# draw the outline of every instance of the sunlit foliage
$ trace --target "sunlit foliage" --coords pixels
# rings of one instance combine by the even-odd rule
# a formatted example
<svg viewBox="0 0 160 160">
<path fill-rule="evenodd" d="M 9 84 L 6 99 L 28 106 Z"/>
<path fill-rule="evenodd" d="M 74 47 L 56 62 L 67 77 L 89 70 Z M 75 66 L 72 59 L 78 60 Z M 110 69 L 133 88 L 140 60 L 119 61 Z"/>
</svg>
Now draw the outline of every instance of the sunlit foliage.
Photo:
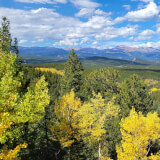
<svg viewBox="0 0 160 160">
<path fill-rule="evenodd" d="M 160 119 L 157 114 L 158 113 L 148 113 L 146 117 L 141 114 L 143 113 L 139 112 L 137 115 L 137 113 L 134 108 L 133 108 L 130 113 L 130 115 L 126 118 L 121 120 L 121 124 L 122 142 L 121 140 L 122 146 L 120 147 L 117 146 L 117 148 L 118 160 L 135 160 L 133 159 L 140 160 L 153 160 L 160 159 L 160 155 L 153 155 L 149 156 L 150 152 L 150 149 L 152 142 L 159 138 L 160 138 Z"/>
<path fill-rule="evenodd" d="M 62 98 L 59 104 L 56 105 L 54 109 L 55 109 L 55 113 L 57 117 L 57 121 L 55 123 L 51 128 L 55 138 L 55 140 L 59 140 L 62 145 L 66 147 L 67 147 L 71 146 L 75 139 L 78 140 L 80 139 L 78 124 L 78 112 L 81 106 L 81 103 L 79 98 L 75 98 L 75 94 L 73 90 L 71 90 L 71 92 L 62 97 Z"/>
<path fill-rule="evenodd" d="M 65 74 L 63 72 L 54 68 L 34 68 L 43 72 L 50 72 L 58 74 L 63 76 Z"/>
</svg>

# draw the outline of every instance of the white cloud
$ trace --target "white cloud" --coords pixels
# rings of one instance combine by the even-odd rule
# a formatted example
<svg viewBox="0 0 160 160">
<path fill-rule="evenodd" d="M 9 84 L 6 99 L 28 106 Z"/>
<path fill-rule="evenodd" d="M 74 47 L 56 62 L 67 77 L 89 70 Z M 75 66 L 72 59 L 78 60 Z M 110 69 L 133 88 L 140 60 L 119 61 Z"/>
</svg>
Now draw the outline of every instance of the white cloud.
<svg viewBox="0 0 160 160">
<path fill-rule="evenodd" d="M 157 29 L 156 31 L 159 35 L 160 33 L 160 23 L 159 23 L 157 24 L 156 25 Z"/>
<path fill-rule="evenodd" d="M 108 40 L 119 37 L 124 37 L 124 38 L 129 36 L 132 35 L 136 35 L 138 26 L 136 25 L 132 26 L 129 26 L 117 28 L 113 27 L 109 27 L 105 28 L 104 29 L 100 34 L 98 34 L 95 36 L 97 40 Z"/>
<path fill-rule="evenodd" d="M 99 9 L 89 8 L 82 8 L 82 10 L 81 8 L 79 12 L 74 15 L 77 17 L 83 17 L 84 19 L 84 17 L 88 18 L 94 16 L 92 15 L 104 16 L 108 16 L 112 14 L 112 12 L 105 12 Z"/>
<path fill-rule="evenodd" d="M 133 40 L 139 41 L 137 40 L 148 40 L 152 38 L 152 36 L 156 33 L 153 31 L 148 29 L 143 31 L 138 35 L 138 37 Z"/>
<path fill-rule="evenodd" d="M 119 17 L 114 20 L 110 18 L 111 12 L 108 13 L 101 10 L 93 7 L 87 8 L 80 8 L 80 12 L 77 13 L 77 17 L 73 17 L 64 16 L 58 13 L 54 10 L 45 8 L 33 9 L 21 10 L 23 9 L 16 9 L 4 8 L 0 7 L 0 17 L 5 16 L 10 20 L 11 24 L 11 31 L 12 35 L 20 40 L 20 44 L 27 42 L 31 42 L 35 43 L 43 41 L 49 41 L 56 46 L 56 45 L 61 46 L 73 46 L 87 44 L 85 43 L 96 45 L 100 45 L 99 41 L 105 41 L 113 39 L 119 37 L 126 38 L 129 36 L 137 36 L 137 31 L 138 25 L 129 25 L 121 27 L 114 27 L 115 24 L 124 21 L 125 17 Z M 151 30 L 147 30 L 138 35 L 137 40 L 143 39 L 152 36 Z M 78 17 L 85 16 L 89 19 L 84 22 L 77 18 Z M 91 2 L 93 1 L 88 1 Z"/>
<path fill-rule="evenodd" d="M 160 41 L 156 41 L 158 42 L 151 42 L 141 43 L 136 46 L 140 47 L 149 47 L 156 48 L 160 48 Z"/>
<path fill-rule="evenodd" d="M 19 43 L 20 44 L 26 43 L 28 41 L 26 40 L 20 40 Z"/>
<path fill-rule="evenodd" d="M 57 46 L 77 46 L 78 44 L 78 39 L 70 39 L 66 37 L 67 38 L 63 38 L 65 39 L 58 41 L 60 42 L 56 42 L 52 45 Z"/>
<path fill-rule="evenodd" d="M 148 20 L 153 18 L 159 14 L 159 10 L 157 5 L 153 2 L 150 2 L 146 7 L 146 8 L 135 11 L 131 11 L 126 14 L 125 17 L 128 21 L 133 21 L 135 22 Z"/>
<path fill-rule="evenodd" d="M 100 6 L 102 6 L 98 3 L 94 2 L 91 0 L 70 0 L 70 2 L 74 4 L 76 7 L 85 8 L 96 8 Z"/>
<path fill-rule="evenodd" d="M 105 12 L 99 9 L 98 9 L 96 10 L 95 11 L 95 15 L 99 15 L 108 16 L 112 14 L 112 12 Z"/>
<path fill-rule="evenodd" d="M 92 8 L 82 8 L 79 12 L 74 15 L 78 17 L 84 17 L 82 18 L 87 17 L 91 17 L 94 13 L 95 10 Z"/>
<path fill-rule="evenodd" d="M 5 16 L 10 20 L 11 24 L 11 32 L 13 36 L 13 37 L 17 37 L 19 39 L 25 39 L 33 41 L 36 41 L 40 39 L 51 40 L 59 40 L 61 39 L 69 33 L 74 33 L 75 28 L 81 24 L 82 23 L 78 20 L 74 18 L 70 17 L 66 17 L 62 16 L 51 9 L 41 8 L 34 10 L 22 10 L 16 9 L 0 8 L 0 17 Z"/>
<path fill-rule="evenodd" d="M 124 17 L 117 17 L 116 19 L 115 17 L 114 23 L 117 24 L 122 22 L 126 20 L 126 18 Z"/>
<path fill-rule="evenodd" d="M 110 18 L 109 17 L 99 16 L 92 16 L 88 21 L 88 22 L 82 24 L 82 27 L 87 27 L 96 29 L 100 29 L 110 25 L 113 25 L 114 24 Z"/>
<path fill-rule="evenodd" d="M 16 0 L 14 1 L 25 3 L 36 3 L 49 4 L 61 3 L 65 3 L 63 4 L 67 3 L 67 0 Z"/>
<path fill-rule="evenodd" d="M 153 0 L 130 0 L 133 1 L 141 1 L 146 3 L 155 1 Z"/>
<path fill-rule="evenodd" d="M 156 5 L 157 4 L 151 1 L 150 3 L 145 6 L 145 8 L 134 11 L 132 11 L 128 12 L 125 16 L 121 17 L 119 17 L 115 18 L 114 23 L 120 23 L 126 20 L 134 22 L 138 22 L 143 21 L 151 20 L 155 18 L 158 18 L 160 10 L 158 6 Z"/>
<path fill-rule="evenodd" d="M 131 8 L 131 6 L 129 5 L 123 5 L 123 6 L 126 10 L 130 10 Z"/>
</svg>

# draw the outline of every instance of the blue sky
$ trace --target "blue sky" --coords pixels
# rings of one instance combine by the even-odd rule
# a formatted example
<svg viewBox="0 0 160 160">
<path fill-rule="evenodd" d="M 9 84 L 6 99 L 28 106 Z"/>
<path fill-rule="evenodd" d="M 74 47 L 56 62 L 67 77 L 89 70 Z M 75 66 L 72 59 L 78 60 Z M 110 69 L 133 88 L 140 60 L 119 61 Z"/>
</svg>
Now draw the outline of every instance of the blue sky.
<svg viewBox="0 0 160 160">
<path fill-rule="evenodd" d="M 61 47 L 70 47 L 74 48 L 81 47 L 92 47 L 101 49 L 106 48 L 111 48 L 116 46 L 147 47 L 160 48 L 160 1 L 156 0 L 0 0 L 0 17 L 5 16 L 11 21 L 11 32 L 13 37 L 17 37 L 21 46 L 38 46 Z"/>
</svg>

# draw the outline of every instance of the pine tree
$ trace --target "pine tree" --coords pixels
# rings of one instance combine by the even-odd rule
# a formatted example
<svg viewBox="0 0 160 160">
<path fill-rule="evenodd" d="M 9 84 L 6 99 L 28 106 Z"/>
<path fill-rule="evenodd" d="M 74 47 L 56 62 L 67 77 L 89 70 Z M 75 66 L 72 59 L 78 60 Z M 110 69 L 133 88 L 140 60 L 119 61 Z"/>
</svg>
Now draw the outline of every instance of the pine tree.
<svg viewBox="0 0 160 160">
<path fill-rule="evenodd" d="M 15 52 L 18 56 L 19 52 L 18 47 L 18 42 L 17 38 L 12 39 L 10 31 L 10 21 L 5 17 L 2 18 L 2 23 L 0 29 L 0 50 L 6 53 L 9 53 L 11 50 L 14 54 Z"/>
<path fill-rule="evenodd" d="M 70 92 L 72 88 L 77 96 L 80 92 L 81 87 L 82 83 L 82 79 L 83 67 L 78 58 L 76 54 L 72 48 L 72 50 L 69 55 L 69 58 L 65 64 L 64 73 L 65 71 L 64 75 L 61 85 L 62 91 L 62 95 L 63 95 Z"/>
<path fill-rule="evenodd" d="M 12 37 L 11 39 L 10 28 L 10 24 L 9 20 L 5 17 L 3 17 L 2 20 L 2 22 L 0 30 L 0 47 L 1 51 L 8 53 L 9 53 L 11 49 Z"/>
<path fill-rule="evenodd" d="M 19 54 L 18 45 L 18 39 L 16 38 L 15 37 L 13 43 L 11 47 L 12 52 L 18 55 Z"/>
</svg>

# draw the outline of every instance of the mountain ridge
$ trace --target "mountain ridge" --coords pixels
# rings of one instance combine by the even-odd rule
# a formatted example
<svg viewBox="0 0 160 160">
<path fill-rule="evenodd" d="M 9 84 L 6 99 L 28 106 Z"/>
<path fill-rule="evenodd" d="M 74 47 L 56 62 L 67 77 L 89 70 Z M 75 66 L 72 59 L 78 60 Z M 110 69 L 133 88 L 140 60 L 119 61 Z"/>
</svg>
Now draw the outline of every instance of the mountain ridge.
<svg viewBox="0 0 160 160">
<path fill-rule="evenodd" d="M 132 47 L 118 46 L 110 49 L 106 49 L 88 48 L 84 48 L 80 47 L 78 48 L 74 48 L 76 53 L 77 54 L 79 58 L 87 58 L 95 56 L 111 58 L 117 59 L 130 60 L 138 59 L 150 61 L 156 61 L 160 62 L 160 49 L 151 48 L 151 47 L 146 48 L 142 47 Z M 24 47 L 20 46 L 19 48 L 20 52 L 20 55 L 22 58 L 27 56 L 34 57 L 48 58 L 65 59 L 69 56 L 68 55 L 72 48 L 65 48 L 47 47 Z"/>
</svg>

